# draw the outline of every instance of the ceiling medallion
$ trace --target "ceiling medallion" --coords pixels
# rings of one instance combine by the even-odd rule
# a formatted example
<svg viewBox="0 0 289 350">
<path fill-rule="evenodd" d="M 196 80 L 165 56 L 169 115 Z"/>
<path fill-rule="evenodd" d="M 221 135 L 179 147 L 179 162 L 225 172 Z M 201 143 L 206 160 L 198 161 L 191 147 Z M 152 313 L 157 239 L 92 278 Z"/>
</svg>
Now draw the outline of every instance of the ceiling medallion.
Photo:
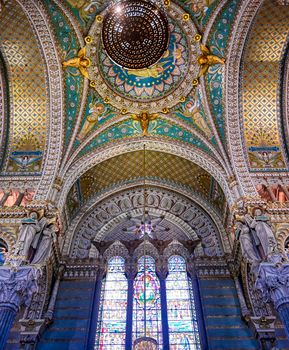
<svg viewBox="0 0 289 350">
<path fill-rule="evenodd" d="M 108 13 L 117 8 L 113 6 L 108 8 L 98 15 L 88 34 L 89 39 L 86 43 L 86 57 L 90 59 L 91 63 L 86 69 L 90 80 L 90 86 L 96 90 L 103 99 L 119 110 L 139 115 L 142 110 L 150 114 L 159 113 L 168 113 L 170 109 L 178 104 L 180 97 L 184 98 L 189 95 L 194 87 L 192 82 L 198 75 L 200 69 L 196 59 L 200 54 L 199 43 L 194 38 L 197 33 L 197 29 L 191 19 L 183 20 L 184 10 L 172 1 L 170 6 L 166 8 L 165 16 L 169 30 L 168 42 L 162 55 L 154 58 L 158 61 L 146 68 L 135 69 L 123 67 L 124 61 L 115 63 L 118 57 L 111 58 L 112 54 L 119 54 L 117 50 L 108 54 L 108 49 L 104 47 L 103 31 L 105 31 L 103 24 Z M 125 37 L 128 33 L 126 28 L 119 27 L 119 33 L 107 32 L 108 38 L 115 46 L 121 43 L 116 43 L 114 37 L 120 36 L 124 29 L 124 44 L 136 41 L 136 33 L 126 41 Z M 151 4 L 141 0 L 123 0 L 118 6 L 120 11 L 124 11 L 126 4 Z M 151 55 L 141 54 L 136 64 L 150 64 Z M 142 42 L 149 38 L 145 34 L 141 36 L 140 47 L 135 50 L 142 50 Z M 116 21 L 115 17 L 111 23 L 117 32 Z M 123 60 L 128 60 L 130 56 L 121 55 Z M 154 25 L 152 21 L 143 25 Z"/>
<path fill-rule="evenodd" d="M 103 19 L 102 32 L 102 39 L 103 45 L 107 53 L 111 60 L 121 67 L 131 69 L 140 69 L 147 68 L 159 61 L 168 47 L 169 35 L 169 25 L 167 17 L 163 9 L 155 2 L 144 0 L 124 0 L 126 1 L 117 2 L 110 6 Z"/>
</svg>

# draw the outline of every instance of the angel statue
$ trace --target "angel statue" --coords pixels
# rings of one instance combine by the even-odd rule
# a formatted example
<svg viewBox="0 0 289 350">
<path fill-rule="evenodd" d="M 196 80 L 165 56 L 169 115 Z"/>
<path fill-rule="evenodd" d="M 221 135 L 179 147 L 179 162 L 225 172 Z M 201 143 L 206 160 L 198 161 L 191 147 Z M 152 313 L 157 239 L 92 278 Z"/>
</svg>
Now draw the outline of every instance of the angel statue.
<svg viewBox="0 0 289 350">
<path fill-rule="evenodd" d="M 218 64 L 223 64 L 225 63 L 225 59 L 224 59 L 212 54 L 208 48 L 205 45 L 201 44 L 200 43 L 200 47 L 202 54 L 202 55 L 197 58 L 197 62 L 201 67 L 200 72 L 198 76 L 199 77 L 203 76 L 206 73 L 210 66 Z"/>
<path fill-rule="evenodd" d="M 85 57 L 86 52 L 86 48 L 84 47 L 78 51 L 77 57 L 72 58 L 67 60 L 62 63 L 63 67 L 73 67 L 78 68 L 80 72 L 85 78 L 89 78 L 87 68 L 91 66 L 91 61 L 89 58 Z"/>
<path fill-rule="evenodd" d="M 21 256 L 24 261 L 29 261 L 30 252 L 30 248 L 33 248 L 35 239 L 40 235 L 46 222 L 46 218 L 40 216 L 44 216 L 42 212 L 34 212 L 34 211 L 29 214 L 29 217 L 22 220 L 21 225 L 19 231 L 19 235 L 18 240 L 16 244 L 15 254 Z"/>
<path fill-rule="evenodd" d="M 141 112 L 138 116 L 137 114 L 132 114 L 132 119 L 140 122 L 140 124 L 142 131 L 142 136 L 146 136 L 150 135 L 148 133 L 149 122 L 156 119 L 158 116 L 159 115 L 155 113 L 153 114 L 148 114 L 150 113 L 143 111 L 145 112 Z"/>
</svg>

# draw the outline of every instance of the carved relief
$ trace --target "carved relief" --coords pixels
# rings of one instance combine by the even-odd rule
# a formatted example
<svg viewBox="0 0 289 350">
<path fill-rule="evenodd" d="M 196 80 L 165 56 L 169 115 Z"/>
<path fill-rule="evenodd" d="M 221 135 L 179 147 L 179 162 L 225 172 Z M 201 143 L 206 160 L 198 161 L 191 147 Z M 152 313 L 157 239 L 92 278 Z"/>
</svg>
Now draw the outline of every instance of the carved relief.
<svg viewBox="0 0 289 350">
<path fill-rule="evenodd" d="M 223 254 L 223 249 L 220 234 L 215 224 L 207 213 L 197 205 L 183 197 L 172 194 L 169 191 L 149 189 L 148 192 L 150 197 L 155 199 L 149 201 L 154 205 L 160 203 L 161 209 L 169 214 L 173 213 L 180 222 L 184 222 L 192 229 L 196 232 L 202 243 L 205 254 L 211 256 Z M 74 236 L 72 249 L 70 255 L 73 257 L 84 258 L 88 257 L 92 239 L 99 241 L 103 239 L 99 235 L 104 225 L 106 225 L 111 229 L 109 223 L 115 219 L 115 215 L 110 213 L 111 203 L 120 208 L 112 213 L 119 213 L 123 207 L 130 207 L 138 208 L 142 209 L 142 190 L 131 190 L 123 194 L 117 195 L 99 204 L 87 215 L 82 220 L 75 231 Z M 192 237 L 191 239 L 196 239 Z"/>
</svg>

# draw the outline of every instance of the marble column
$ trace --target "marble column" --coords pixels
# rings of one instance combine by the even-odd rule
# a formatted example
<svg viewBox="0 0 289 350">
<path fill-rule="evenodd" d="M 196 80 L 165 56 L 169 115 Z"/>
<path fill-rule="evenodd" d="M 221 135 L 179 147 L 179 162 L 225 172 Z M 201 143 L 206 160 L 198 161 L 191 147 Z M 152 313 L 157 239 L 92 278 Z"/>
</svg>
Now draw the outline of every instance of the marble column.
<svg viewBox="0 0 289 350">
<path fill-rule="evenodd" d="M 127 303 L 126 325 L 126 329 L 125 348 L 127 350 L 131 350 L 132 348 L 132 333 L 133 329 L 132 325 L 133 321 L 133 308 L 134 280 L 137 273 L 137 263 L 133 261 L 132 257 L 131 259 L 130 258 L 126 263 L 125 270 L 126 270 L 125 274 L 126 274 L 128 284 Z"/>
<path fill-rule="evenodd" d="M 167 260 L 160 259 L 157 263 L 156 268 L 156 272 L 160 282 L 160 287 L 161 309 L 161 319 L 162 323 L 163 343 L 163 350 L 168 350 L 170 349 L 169 342 L 169 331 L 168 320 L 167 307 L 166 286 L 166 278 L 168 274 L 168 269 Z"/>
<path fill-rule="evenodd" d="M 91 321 L 89 330 L 89 334 L 87 346 L 86 348 L 89 349 L 93 349 L 95 340 L 95 330 L 96 330 L 98 326 L 101 297 L 101 294 L 103 285 L 103 281 L 105 277 L 106 273 L 106 265 L 102 258 L 98 263 L 97 270 L 93 299 L 94 301 L 92 305 L 91 314 Z"/>
<path fill-rule="evenodd" d="M 288 339 L 289 337 L 289 263 L 283 263 L 279 262 L 275 263 L 267 263 L 265 262 L 260 264 L 256 281 L 255 285 L 257 289 L 261 290 L 263 296 L 267 302 L 271 301 L 274 305 L 279 314 L 280 318 L 284 325 Z"/>
<path fill-rule="evenodd" d="M 4 349 L 11 328 L 15 319 L 17 313 L 21 305 L 29 306 L 32 299 L 33 293 L 37 291 L 37 282 L 40 272 L 38 269 L 29 266 L 21 267 L 16 269 L 6 266 L 2 266 L 0 269 L 0 349 Z"/>
<path fill-rule="evenodd" d="M 243 292 L 241 284 L 239 280 L 238 276 L 234 275 L 233 278 L 235 285 L 237 293 L 237 295 L 239 300 L 241 311 L 241 313 L 245 320 L 247 320 L 250 313 L 246 304 L 245 298 Z"/>
<path fill-rule="evenodd" d="M 57 277 L 57 278 L 54 284 L 50 299 L 47 311 L 45 315 L 45 319 L 47 323 L 51 323 L 53 319 L 54 310 L 57 296 L 60 283 L 61 280 L 63 276 L 65 270 L 65 266 L 63 265 L 61 265 L 58 270 Z"/>
</svg>

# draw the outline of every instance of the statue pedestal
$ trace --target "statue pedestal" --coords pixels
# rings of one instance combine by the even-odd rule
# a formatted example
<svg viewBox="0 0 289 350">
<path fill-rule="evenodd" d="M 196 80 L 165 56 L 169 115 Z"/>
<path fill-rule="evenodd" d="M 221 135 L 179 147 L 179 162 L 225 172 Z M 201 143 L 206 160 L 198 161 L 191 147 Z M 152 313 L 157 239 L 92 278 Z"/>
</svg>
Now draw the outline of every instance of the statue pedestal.
<svg viewBox="0 0 289 350">
<path fill-rule="evenodd" d="M 14 321 L 19 308 L 22 304 L 26 306 L 30 304 L 33 294 L 37 289 L 37 280 L 40 274 L 40 271 L 34 267 L 29 266 L 19 267 L 16 269 L 9 266 L 1 266 L 0 269 L 0 341 L 0 349 L 4 349 L 9 333 Z"/>
<path fill-rule="evenodd" d="M 289 263 L 283 263 L 279 262 L 277 263 L 261 263 L 259 268 L 255 286 L 261 291 L 266 302 L 272 301 L 274 305 L 279 314 L 280 318 L 284 325 L 288 337 L 289 339 Z"/>
</svg>

